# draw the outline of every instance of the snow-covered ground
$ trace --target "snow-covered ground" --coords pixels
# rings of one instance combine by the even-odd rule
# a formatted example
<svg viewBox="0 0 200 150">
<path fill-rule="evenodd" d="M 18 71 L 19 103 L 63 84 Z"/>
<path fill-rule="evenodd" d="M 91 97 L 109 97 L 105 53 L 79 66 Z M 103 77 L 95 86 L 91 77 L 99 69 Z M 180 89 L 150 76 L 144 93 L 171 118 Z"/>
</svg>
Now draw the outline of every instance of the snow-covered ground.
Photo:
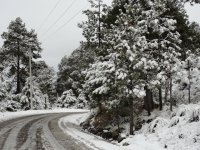
<svg viewBox="0 0 200 150">
<path fill-rule="evenodd" d="M 103 149 L 104 150 L 122 150 L 119 146 L 111 144 L 104 140 L 100 137 L 98 137 L 94 135 L 83 132 L 77 129 L 72 126 L 70 128 L 69 123 L 71 124 L 80 125 L 80 123 L 84 121 L 90 114 L 90 112 L 88 113 L 82 114 L 78 114 L 70 115 L 66 117 L 61 118 L 59 121 L 59 125 L 62 130 L 69 135 L 78 140 L 82 142 L 88 146 L 89 147 L 95 150 Z"/>
<path fill-rule="evenodd" d="M 164 111 L 161 112 L 157 110 L 153 112 L 149 118 L 152 118 L 153 120 L 151 123 L 143 125 L 142 129 L 134 134 L 136 135 L 128 137 L 120 143 L 111 144 L 101 138 L 91 134 L 83 132 L 67 125 L 69 123 L 78 125 L 86 119 L 90 114 L 90 112 L 82 114 L 76 114 L 65 117 L 60 119 L 59 124 L 63 131 L 68 134 L 77 139 L 83 142 L 90 147 L 94 149 L 113 150 L 165 150 L 163 149 L 172 150 L 200 150 L 200 104 L 191 104 L 189 105 L 181 105 L 172 112 L 169 111 L 168 107 L 164 107 Z"/>
<path fill-rule="evenodd" d="M 50 110 L 29 110 L 25 111 L 11 112 L 0 112 L 0 122 L 6 121 L 12 119 L 16 118 L 21 117 L 32 115 L 44 114 L 49 113 L 58 113 L 73 112 L 88 112 L 88 110 L 78 109 L 58 109 L 60 108 L 56 109 L 57 108 Z"/>
<path fill-rule="evenodd" d="M 144 127 L 137 133 L 140 135 L 142 134 L 146 136 L 146 139 L 153 141 L 154 140 L 159 142 L 159 143 L 162 147 L 166 147 L 166 149 L 173 150 L 200 150 L 200 104 L 192 104 L 188 105 L 180 105 L 177 109 L 176 107 L 172 113 L 165 107 L 165 108 L 164 112 L 156 111 L 152 113 L 152 117 L 155 118 L 150 124 L 146 124 L 142 126 Z"/>
<path fill-rule="evenodd" d="M 78 125 L 86 119 L 90 114 L 90 112 L 83 114 L 76 114 L 65 117 L 60 119 L 59 124 L 62 130 L 66 133 L 70 135 L 76 139 L 79 140 L 84 143 L 88 146 L 95 150 L 97 149 L 108 150 L 161 150 L 163 149 L 159 144 L 157 141 L 151 141 L 147 139 L 144 135 L 131 136 L 129 137 L 125 140 L 120 143 L 113 143 L 113 144 L 106 141 L 100 137 L 87 133 L 81 131 L 68 125 L 70 123 Z M 128 143 L 130 145 L 126 146 L 123 146 L 124 143 Z"/>
</svg>

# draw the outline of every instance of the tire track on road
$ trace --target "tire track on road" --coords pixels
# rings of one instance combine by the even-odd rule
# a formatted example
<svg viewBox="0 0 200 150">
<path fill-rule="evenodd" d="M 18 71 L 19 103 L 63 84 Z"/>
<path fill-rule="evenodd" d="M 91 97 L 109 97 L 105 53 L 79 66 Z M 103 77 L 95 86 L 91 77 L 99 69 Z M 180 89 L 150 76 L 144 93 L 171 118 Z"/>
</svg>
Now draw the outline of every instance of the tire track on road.
<svg viewBox="0 0 200 150">
<path fill-rule="evenodd" d="M 13 119 L 5 121 L 6 122 L 1 122 L 0 125 L 0 136 L 1 136 L 7 132 L 12 129 L 16 126 L 18 125 L 16 124 L 20 124 L 18 123 L 25 121 L 23 120 L 27 120 L 27 117 L 21 117 L 19 118 Z"/>
<path fill-rule="evenodd" d="M 0 131 L 0 150 L 91 150 L 93 149 L 87 147 L 84 143 L 78 141 L 70 136 L 65 134 L 59 127 L 58 124 L 58 120 L 63 117 L 68 115 L 75 114 L 77 113 L 53 113 L 51 114 L 47 114 L 35 115 L 17 118 L 16 119 L 5 121 L 7 122 L 0 123 L 1 130 Z"/>
<path fill-rule="evenodd" d="M 40 115 L 37 115 L 25 117 L 22 118 L 14 119 L 14 121 L 11 126 L 8 127 L 11 128 L 9 133 L 5 141 L 2 149 L 5 150 L 14 150 L 19 148 L 18 144 L 17 146 L 17 142 L 18 134 L 19 134 L 21 129 L 27 124 L 34 119 L 37 119 L 39 117 L 43 117 Z M 8 121 L 11 122 L 11 121 L 12 120 Z M 6 125 L 5 128 L 7 128 Z"/>
<path fill-rule="evenodd" d="M 42 128 L 38 128 L 36 132 L 36 146 L 37 150 L 45 150 L 45 149 L 42 142 Z"/>
<path fill-rule="evenodd" d="M 38 118 L 32 123 L 29 129 L 26 133 L 27 135 L 25 143 L 20 147 L 20 150 L 31 149 L 31 150 L 35 149 L 37 150 L 37 143 L 38 139 L 36 139 L 40 136 L 37 135 L 38 131 L 38 129 L 42 128 L 42 127 L 44 123 L 45 122 L 46 122 L 49 115 L 45 115 L 45 116 Z M 42 150 L 42 147 L 41 148 Z"/>
<path fill-rule="evenodd" d="M 17 144 L 16 148 L 18 149 L 21 148 L 24 143 L 28 140 L 29 132 L 29 131 L 32 125 L 33 127 L 34 123 L 36 123 L 40 120 L 44 118 L 45 117 L 39 117 L 41 118 L 34 119 L 29 122 L 22 127 L 19 132 L 17 136 L 17 140 L 16 138 L 17 142 L 16 146 Z"/>
<path fill-rule="evenodd" d="M 59 127 L 58 122 L 61 117 L 62 119 L 61 115 L 59 118 L 55 118 L 50 121 L 48 125 L 49 125 L 49 129 L 50 129 L 53 135 L 57 140 L 58 142 L 64 146 L 66 150 L 94 150 L 92 149 L 87 146 L 82 142 L 76 139 L 75 139 L 69 135 L 63 132 L 63 130 Z"/>
<path fill-rule="evenodd" d="M 9 130 L 3 134 L 1 135 L 0 142 L 0 150 L 2 150 L 6 140 L 11 130 L 12 129 Z"/>
</svg>

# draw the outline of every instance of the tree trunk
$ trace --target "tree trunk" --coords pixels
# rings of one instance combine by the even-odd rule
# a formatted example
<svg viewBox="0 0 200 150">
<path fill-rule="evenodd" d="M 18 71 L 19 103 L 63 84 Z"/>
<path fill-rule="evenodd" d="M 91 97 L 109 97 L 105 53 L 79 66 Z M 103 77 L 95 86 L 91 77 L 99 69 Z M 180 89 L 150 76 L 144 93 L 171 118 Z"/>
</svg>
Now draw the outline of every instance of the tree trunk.
<svg viewBox="0 0 200 150">
<path fill-rule="evenodd" d="M 47 99 L 45 97 L 45 111 L 47 108 Z"/>
<path fill-rule="evenodd" d="M 129 102 L 130 116 L 130 135 L 133 135 L 133 128 L 134 124 L 133 119 L 134 121 L 133 112 L 133 101 L 132 97 L 129 98 Z"/>
<path fill-rule="evenodd" d="M 19 42 L 16 44 L 18 44 L 17 57 L 17 85 L 16 94 L 19 94 L 21 91 L 21 87 L 20 83 L 21 85 L 20 80 L 20 49 Z"/>
<path fill-rule="evenodd" d="M 100 100 L 98 100 L 98 103 L 99 113 L 102 113 L 102 106 Z"/>
<path fill-rule="evenodd" d="M 150 110 L 153 110 L 155 108 L 153 98 L 153 94 L 152 90 L 149 90 L 150 98 Z"/>
<path fill-rule="evenodd" d="M 101 4 L 100 0 L 99 0 L 98 4 L 99 3 L 98 5 L 100 6 L 98 6 L 99 8 L 98 12 L 99 10 L 98 15 L 98 33 L 99 31 L 98 36 L 99 44 L 98 42 L 99 46 L 100 49 L 101 44 L 101 25 L 100 21 L 101 17 L 100 19 L 101 15 Z"/>
<path fill-rule="evenodd" d="M 150 110 L 151 112 L 150 102 L 151 96 L 150 91 L 145 85 L 146 96 L 144 98 L 144 106 L 148 113 L 148 116 L 152 115 L 151 114 Z"/>
<path fill-rule="evenodd" d="M 188 95 L 188 99 L 190 105 L 191 102 L 191 84 L 189 80 L 189 82 Z"/>
<path fill-rule="evenodd" d="M 168 91 L 168 87 L 166 86 L 168 86 L 168 82 L 166 80 L 165 85 L 165 91 L 164 104 L 168 103 L 167 102 Z"/>
<path fill-rule="evenodd" d="M 120 123 L 119 118 L 120 120 L 119 115 L 119 106 L 117 104 L 116 109 L 116 113 L 117 117 L 116 115 L 117 123 L 118 131 L 117 131 L 119 135 L 120 129 Z"/>
<path fill-rule="evenodd" d="M 172 93 L 172 78 L 170 74 L 170 110 L 172 111 L 173 110 L 172 106 L 173 106 Z"/>
<path fill-rule="evenodd" d="M 161 111 L 163 106 L 162 101 L 162 87 L 160 87 L 162 86 L 158 87 L 159 93 L 159 108 Z"/>
<path fill-rule="evenodd" d="M 189 85 L 188 90 L 188 99 L 190 105 L 191 99 L 191 84 L 190 80 L 191 76 L 190 68 L 191 68 L 189 60 L 188 61 L 188 77 L 189 83 L 188 87 Z"/>
</svg>

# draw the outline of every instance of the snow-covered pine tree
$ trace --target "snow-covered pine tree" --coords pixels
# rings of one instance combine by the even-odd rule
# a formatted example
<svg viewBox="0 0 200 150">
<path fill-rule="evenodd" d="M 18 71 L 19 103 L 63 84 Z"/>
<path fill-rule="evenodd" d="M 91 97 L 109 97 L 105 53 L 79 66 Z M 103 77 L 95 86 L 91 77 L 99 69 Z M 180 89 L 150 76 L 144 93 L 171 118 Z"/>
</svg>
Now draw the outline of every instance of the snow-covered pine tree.
<svg viewBox="0 0 200 150">
<path fill-rule="evenodd" d="M 85 93 L 81 92 L 77 98 L 77 102 L 76 107 L 78 108 L 82 108 L 80 109 L 84 108 L 88 108 L 88 102 L 86 98 Z"/>
<path fill-rule="evenodd" d="M 28 57 L 28 50 L 31 49 L 34 58 L 36 59 L 40 57 L 40 55 L 41 49 L 40 44 L 37 39 L 37 35 L 35 34 L 34 30 L 28 31 L 27 30 L 21 18 L 17 17 L 16 20 L 10 22 L 10 23 L 8 27 L 8 31 L 3 33 L 2 36 L 4 40 L 3 48 L 0 53 L 1 57 L 2 55 L 3 61 L 6 61 L 12 64 L 12 66 L 10 69 L 11 73 L 16 76 L 16 94 L 20 93 L 22 88 L 25 83 L 26 78 L 28 74 L 27 75 Z"/>
<path fill-rule="evenodd" d="M 90 48 L 85 46 L 86 45 L 81 45 L 80 47 L 73 51 L 71 55 L 67 57 L 68 56 L 64 56 L 61 61 L 59 65 L 58 77 L 58 81 L 57 84 L 59 96 L 61 96 L 61 95 L 64 91 L 72 89 L 77 98 L 81 92 L 82 88 L 83 90 L 82 86 L 84 83 L 85 75 L 81 72 L 84 70 L 88 68 L 90 63 L 93 63 L 96 56 L 93 50 L 93 49 Z M 59 86 L 60 88 L 62 90 L 59 90 Z"/>
<path fill-rule="evenodd" d="M 139 23 L 140 19 L 141 11 L 139 3 L 135 4 L 130 1 L 129 6 L 127 3 L 126 8 L 126 13 L 121 12 L 121 13 L 117 18 L 115 25 L 111 25 L 113 32 L 106 37 L 109 41 L 108 45 L 111 45 L 112 49 L 107 50 L 110 54 L 105 57 L 99 57 L 97 61 L 87 70 L 87 80 L 86 84 L 89 85 L 91 91 L 94 97 L 96 93 L 99 103 L 103 98 L 106 99 L 101 95 L 108 94 L 111 90 L 111 89 L 115 88 L 115 90 L 112 90 L 114 96 L 112 101 L 116 104 L 116 101 L 119 101 L 119 92 L 123 93 L 125 99 L 129 99 L 130 105 L 131 122 L 130 129 L 132 135 L 133 127 L 133 105 L 132 100 L 134 96 L 141 97 L 145 96 L 144 89 L 144 84 L 141 78 L 139 79 L 141 75 L 141 71 L 137 71 L 139 67 L 137 63 L 138 59 L 142 59 L 142 52 L 145 48 L 147 42 L 143 34 L 144 34 L 146 30 L 145 26 L 141 26 Z M 135 64 L 138 68 L 134 69 Z M 120 92 L 118 91 L 120 88 Z"/>
<path fill-rule="evenodd" d="M 104 25 L 105 17 L 106 16 L 108 11 L 109 11 L 109 7 L 105 4 L 104 5 L 102 0 L 88 0 L 91 6 L 91 9 L 85 10 L 83 13 L 87 16 L 87 20 L 83 22 L 78 24 L 79 27 L 83 29 L 83 33 L 82 33 L 86 40 L 86 45 L 93 49 L 98 57 L 103 55 L 105 56 L 107 54 L 105 41 L 104 37 L 105 38 L 108 31 L 108 28 Z"/>
<path fill-rule="evenodd" d="M 47 108 L 48 105 L 49 107 L 49 103 L 48 96 L 44 94 L 43 94 L 39 87 L 39 84 L 36 82 L 37 78 L 33 76 L 32 78 L 33 92 L 33 99 L 32 97 L 33 103 L 33 109 L 35 109 L 35 110 Z M 26 84 L 25 85 L 22 90 L 20 104 L 21 102 L 22 108 L 22 109 L 27 110 L 31 109 L 30 108 L 30 102 L 31 104 L 30 99 L 30 78 L 27 78 Z"/>
<path fill-rule="evenodd" d="M 97 60 L 97 61 L 90 65 L 89 69 L 85 70 L 84 72 L 86 75 L 86 80 L 84 86 L 83 86 L 86 91 L 91 99 L 90 103 L 92 104 L 92 107 L 98 107 L 100 114 L 102 111 L 102 105 L 106 103 L 106 101 L 110 95 L 111 94 L 110 91 L 113 86 L 115 86 L 114 82 L 115 76 L 115 65 L 114 65 L 112 60 L 105 61 L 99 60 Z M 105 105 L 104 106 L 105 108 Z"/>
<path fill-rule="evenodd" d="M 200 82 L 199 76 L 200 60 L 199 56 L 192 53 L 191 52 L 191 51 L 186 52 L 187 56 L 186 60 L 181 62 L 178 67 L 177 73 L 175 77 L 174 82 L 173 92 L 177 101 L 177 105 L 178 104 L 198 103 L 199 101 L 200 90 L 199 86 Z"/>
<path fill-rule="evenodd" d="M 19 102 L 20 96 L 19 94 L 15 95 L 13 95 L 14 91 L 16 90 L 13 85 L 15 84 L 14 81 L 15 77 L 11 74 L 10 73 L 10 69 L 12 66 L 13 65 L 8 63 L 10 62 L 2 63 L 2 67 L 0 73 L 0 111 L 17 111 L 15 110 L 20 109 L 21 106 Z"/>
<path fill-rule="evenodd" d="M 145 35 L 147 31 L 147 27 L 144 23 L 146 18 L 143 18 L 143 9 L 138 2 L 129 1 L 124 6 L 125 11 L 121 10 L 121 14 L 117 17 L 116 24 L 114 28 L 115 29 L 114 48 L 114 52 L 118 53 L 118 58 L 115 63 L 118 71 L 116 73 L 117 79 L 120 80 L 123 86 L 123 90 L 124 96 L 129 103 L 130 111 L 130 134 L 133 134 L 133 105 L 134 99 L 141 98 L 145 96 L 144 88 L 145 84 L 144 73 L 147 68 L 145 68 L 147 63 L 147 57 L 144 52 L 147 46 L 147 41 Z"/>
<path fill-rule="evenodd" d="M 73 92 L 72 90 L 68 90 L 64 92 L 63 92 L 62 96 L 58 98 L 57 102 L 56 102 L 58 107 L 65 108 L 71 107 L 75 107 L 75 105 L 77 101 L 76 97 Z"/>
<path fill-rule="evenodd" d="M 0 102 L 4 100 L 7 94 L 7 91 L 5 82 L 3 76 L 2 72 L 0 75 Z"/>
<path fill-rule="evenodd" d="M 112 28 L 114 32 L 110 35 L 110 44 L 114 48 L 109 51 L 115 55 L 117 59 L 114 62 L 116 74 L 116 80 L 123 85 L 121 89 L 123 89 L 124 93 L 129 100 L 130 108 L 130 114 L 133 115 L 133 99 L 145 97 L 145 88 L 147 92 L 154 86 L 159 83 L 157 77 L 157 73 L 160 71 L 158 66 L 161 62 L 161 57 L 155 56 L 159 54 L 159 50 L 163 52 L 162 58 L 165 66 L 163 68 L 167 68 L 166 61 L 170 61 L 170 64 L 174 63 L 175 60 L 178 55 L 177 50 L 179 50 L 178 44 L 180 44 L 179 35 L 176 31 L 174 34 L 175 27 L 173 26 L 175 23 L 174 19 L 163 17 L 161 19 L 160 9 L 163 9 L 163 13 L 165 10 L 165 2 L 155 1 L 145 2 L 149 5 L 148 9 L 141 4 L 143 3 L 130 1 L 124 6 L 125 10 L 121 12 Z M 160 36 L 160 32 L 165 34 L 165 37 L 158 38 Z M 146 97 L 151 97 L 151 93 L 148 92 Z M 149 38 L 149 33 L 151 36 L 153 35 L 154 38 Z M 158 23 L 158 18 L 163 22 Z M 156 38 L 153 34 L 159 34 Z M 164 7 L 159 9 L 158 7 Z M 132 124 L 130 127 L 134 126 Z M 133 120 L 133 117 L 130 118 Z M 132 132 L 132 129 L 129 130 Z M 161 45 L 162 47 L 158 47 Z"/>
<path fill-rule="evenodd" d="M 177 67 L 177 63 L 179 63 L 180 50 L 180 45 L 181 41 L 180 39 L 180 35 L 177 31 L 176 26 L 176 20 L 172 19 L 172 17 L 167 15 L 166 12 L 168 10 L 167 6 L 168 2 L 167 0 L 165 1 L 155 0 L 157 1 L 146 1 L 145 4 L 146 9 L 149 16 L 147 20 L 147 22 L 148 32 L 146 36 L 148 41 L 148 47 L 146 51 L 147 51 L 149 58 L 156 62 L 158 66 L 156 72 L 153 73 L 154 77 L 154 81 L 150 82 L 151 86 L 158 86 L 160 91 L 159 90 L 159 95 L 160 109 L 162 106 L 162 92 L 161 85 L 164 84 L 162 79 L 168 79 L 172 82 L 172 76 L 174 72 L 175 72 Z M 171 107 L 170 107 L 172 110 L 172 97 L 170 97 L 170 101 Z"/>
<path fill-rule="evenodd" d="M 55 74 L 55 70 L 54 72 L 53 68 L 49 67 L 44 61 L 36 61 L 38 62 L 34 62 L 32 70 L 33 70 L 32 73 L 33 71 L 33 76 L 34 76 L 37 78 L 34 80 L 38 83 L 39 87 L 43 94 L 47 94 L 49 99 L 49 101 L 52 105 L 56 100 L 56 92 L 55 81 L 56 83 Z"/>
</svg>

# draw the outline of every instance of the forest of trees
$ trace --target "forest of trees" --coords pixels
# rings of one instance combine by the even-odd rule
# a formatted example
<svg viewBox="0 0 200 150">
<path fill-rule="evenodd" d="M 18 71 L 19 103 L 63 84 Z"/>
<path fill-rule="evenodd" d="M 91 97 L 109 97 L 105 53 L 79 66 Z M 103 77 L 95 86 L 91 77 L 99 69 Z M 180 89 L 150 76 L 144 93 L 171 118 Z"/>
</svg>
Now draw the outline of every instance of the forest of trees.
<svg viewBox="0 0 200 150">
<path fill-rule="evenodd" d="M 73 52 L 69 57 L 65 56 L 61 61 L 59 68 L 57 84 L 57 91 L 61 97 L 57 102 L 62 106 L 71 106 L 77 104 L 83 106 L 87 105 L 91 108 L 98 108 L 97 114 L 102 116 L 108 111 L 115 119 L 116 124 L 120 124 L 119 118 L 125 116 L 129 116 L 130 128 L 130 134 L 133 134 L 134 121 L 137 125 L 137 118 L 144 109 L 149 116 L 152 110 L 157 109 L 162 110 L 166 106 L 172 111 L 174 107 L 180 104 L 197 103 L 200 90 L 199 77 L 199 69 L 200 28 L 199 24 L 195 22 L 190 22 L 186 13 L 184 6 L 187 1 L 192 4 L 199 3 L 199 1 L 147 0 L 113 0 L 112 6 L 107 6 L 100 0 L 89 0 L 92 8 L 82 12 L 87 16 L 87 20 L 82 22 L 78 25 L 83 31 L 84 41 L 82 41 L 80 47 Z M 73 101 L 69 97 L 83 97 L 82 100 Z"/>
</svg>

